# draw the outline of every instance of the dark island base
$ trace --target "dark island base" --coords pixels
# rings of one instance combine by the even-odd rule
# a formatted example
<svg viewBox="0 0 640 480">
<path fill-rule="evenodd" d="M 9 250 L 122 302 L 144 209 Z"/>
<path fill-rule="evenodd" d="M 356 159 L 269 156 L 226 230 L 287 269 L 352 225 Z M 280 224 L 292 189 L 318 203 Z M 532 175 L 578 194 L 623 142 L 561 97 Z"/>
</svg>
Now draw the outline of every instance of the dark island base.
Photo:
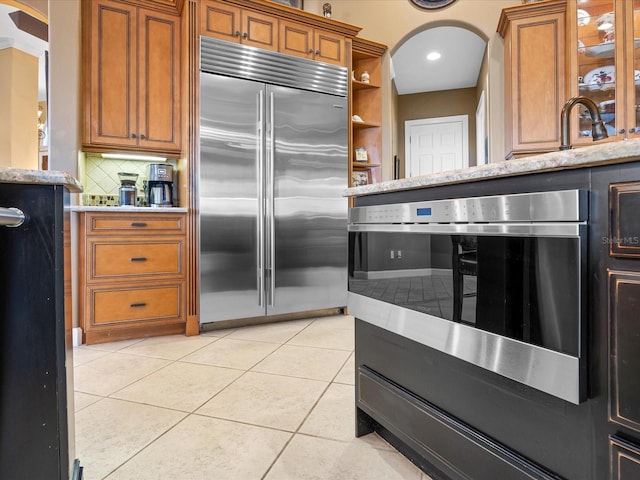
<svg viewBox="0 0 640 480">
<path fill-rule="evenodd" d="M 572 438 L 571 430 L 586 428 L 588 421 L 584 408 L 576 407 L 583 414 L 566 415 L 561 401 L 557 401 L 553 413 L 540 416 L 540 428 L 535 432 L 531 431 L 537 419 L 524 414 L 518 419 L 518 409 L 515 404 L 525 402 L 516 391 L 508 393 L 502 389 L 496 394 L 504 397 L 495 402 L 479 392 L 488 388 L 485 382 L 474 382 L 468 378 L 466 384 L 450 402 L 452 409 L 463 404 L 469 413 L 465 422 L 445 410 L 447 401 L 442 408 L 424 398 L 433 390 L 440 389 L 440 399 L 452 394 L 454 389 L 438 376 L 446 375 L 459 381 L 477 369 L 473 366 L 462 366 L 461 371 L 452 366 L 459 360 L 446 358 L 442 354 L 356 319 L 356 341 L 361 340 L 363 344 L 356 344 L 356 366 L 356 435 L 361 436 L 374 431 L 378 433 L 434 480 L 456 480 L 460 479 L 489 480 L 501 479 L 518 480 L 557 480 L 563 478 L 589 478 L 559 476 L 507 446 L 506 441 L 516 445 L 515 437 L 520 437 L 520 446 L 526 445 L 529 440 L 538 444 L 531 452 L 554 463 L 570 462 L 564 469 L 581 475 L 591 467 L 583 464 L 589 450 L 587 438 Z M 573 446 L 550 453 L 548 447 L 540 445 L 540 441 L 552 432 L 556 421 L 560 423 L 558 430 L 560 437 L 573 439 Z M 401 386 L 373 369 L 396 371 L 401 364 L 405 365 Z M 549 438 L 548 445 L 552 450 L 558 448 L 558 438 Z M 504 441 L 500 443 L 485 432 L 493 429 L 494 434 L 501 435 Z M 470 422 L 485 426 L 484 432 L 471 426 Z M 386 356 L 385 365 L 375 360 Z M 508 426 L 519 424 L 514 432 Z M 531 404 L 527 408 L 537 410 Z"/>
</svg>

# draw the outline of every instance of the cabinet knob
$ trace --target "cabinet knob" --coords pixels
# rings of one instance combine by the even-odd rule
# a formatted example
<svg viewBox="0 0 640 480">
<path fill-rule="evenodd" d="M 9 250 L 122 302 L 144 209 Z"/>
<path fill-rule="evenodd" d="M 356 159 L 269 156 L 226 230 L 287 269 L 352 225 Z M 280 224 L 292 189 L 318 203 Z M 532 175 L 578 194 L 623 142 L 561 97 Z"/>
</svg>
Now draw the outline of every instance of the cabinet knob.
<svg viewBox="0 0 640 480">
<path fill-rule="evenodd" d="M 236 31 L 235 33 L 235 37 L 236 35 L 237 37 L 241 36 L 241 32 L 240 31 Z"/>
<path fill-rule="evenodd" d="M 620 129 L 618 133 L 620 134 L 624 134 L 626 132 L 625 129 Z"/>
<path fill-rule="evenodd" d="M 131 133 L 130 137 L 134 139 L 136 138 L 136 134 L 135 133 Z"/>
<path fill-rule="evenodd" d="M 322 54 L 321 53 L 320 50 L 316 50 L 315 54 L 318 55 Z"/>
<path fill-rule="evenodd" d="M 144 134 L 142 134 L 139 136 L 141 137 L 139 138 L 144 140 L 146 138 Z"/>
<path fill-rule="evenodd" d="M 636 133 L 637 129 L 638 128 L 633 127 L 629 129 L 629 132 L 632 133 Z"/>
<path fill-rule="evenodd" d="M 244 39 L 247 39 L 249 37 L 248 33 L 244 32 L 246 33 L 242 33 L 244 34 L 242 35 Z"/>
</svg>

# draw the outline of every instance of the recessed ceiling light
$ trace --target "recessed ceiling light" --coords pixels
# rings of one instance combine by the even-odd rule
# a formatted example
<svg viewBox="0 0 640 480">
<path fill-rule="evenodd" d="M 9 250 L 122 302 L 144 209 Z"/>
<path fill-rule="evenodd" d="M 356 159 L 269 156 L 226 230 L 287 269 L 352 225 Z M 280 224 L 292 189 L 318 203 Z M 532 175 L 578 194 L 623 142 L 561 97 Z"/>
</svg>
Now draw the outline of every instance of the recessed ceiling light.
<svg viewBox="0 0 640 480">
<path fill-rule="evenodd" d="M 426 58 L 431 61 L 434 61 L 439 59 L 440 57 L 441 59 L 441 54 L 438 52 L 434 52 L 436 51 L 429 53 Z"/>
</svg>

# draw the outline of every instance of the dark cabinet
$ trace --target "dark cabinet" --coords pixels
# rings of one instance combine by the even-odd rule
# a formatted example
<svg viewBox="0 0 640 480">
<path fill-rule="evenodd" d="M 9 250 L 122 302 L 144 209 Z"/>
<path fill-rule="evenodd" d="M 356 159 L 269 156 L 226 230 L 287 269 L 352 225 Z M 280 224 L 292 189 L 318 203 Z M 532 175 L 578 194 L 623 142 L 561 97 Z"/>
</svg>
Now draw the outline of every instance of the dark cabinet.
<svg viewBox="0 0 640 480">
<path fill-rule="evenodd" d="M 611 471 L 611 480 L 636 480 L 640 478 L 640 448 L 639 448 L 620 438 L 613 436 L 610 439 Z"/>
<path fill-rule="evenodd" d="M 637 212 L 640 211 L 640 182 L 632 182 L 628 183 L 618 183 L 610 185 L 610 189 L 609 193 L 610 199 L 611 216 L 609 237 L 610 255 L 621 257 L 633 257 L 640 258 L 640 217 Z"/>
<path fill-rule="evenodd" d="M 78 479 L 80 472 L 69 463 L 74 458 L 73 369 L 70 309 L 65 309 L 65 301 L 69 298 L 70 281 L 68 263 L 69 230 L 68 217 L 69 193 L 62 185 L 35 185 L 1 184 L 0 189 L 0 206 L 19 208 L 26 216 L 24 223 L 16 227 L 0 226 L 0 375 L 0 478 L 16 480 L 54 479 L 61 480 Z"/>
<path fill-rule="evenodd" d="M 638 312 L 640 312 L 640 273 L 609 271 L 610 318 L 610 373 L 611 377 L 610 398 L 610 417 L 612 421 L 632 429 L 640 434 L 640 382 L 638 382 L 638 373 L 640 369 L 640 322 L 638 322 Z"/>
</svg>

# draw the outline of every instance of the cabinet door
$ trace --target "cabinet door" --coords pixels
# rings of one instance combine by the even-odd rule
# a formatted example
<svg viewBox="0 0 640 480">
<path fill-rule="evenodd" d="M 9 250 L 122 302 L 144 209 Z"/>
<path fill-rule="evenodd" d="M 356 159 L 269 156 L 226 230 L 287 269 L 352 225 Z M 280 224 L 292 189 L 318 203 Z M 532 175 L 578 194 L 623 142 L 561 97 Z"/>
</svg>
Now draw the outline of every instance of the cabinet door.
<svg viewBox="0 0 640 480">
<path fill-rule="evenodd" d="M 633 444 L 626 440 L 615 436 L 610 436 L 610 461 L 611 465 L 610 474 L 610 480 L 635 480 L 640 478 L 640 449 L 637 445 Z"/>
<path fill-rule="evenodd" d="M 247 10 L 242 11 L 242 35 L 241 42 L 247 45 L 268 50 L 277 51 L 278 47 L 278 18 Z"/>
<path fill-rule="evenodd" d="M 640 369 L 640 323 L 638 319 L 638 311 L 640 311 L 640 273 L 609 271 L 610 335 L 610 395 L 609 404 L 611 421 L 640 433 L 640 384 L 638 380 L 638 373 Z"/>
<path fill-rule="evenodd" d="M 125 4 L 104 0 L 91 3 L 90 73 L 90 108 L 85 114 L 85 143 L 96 144 L 104 144 L 131 147 L 136 146 L 137 142 L 136 106 L 137 102 L 136 80 L 137 70 L 136 8 Z"/>
<path fill-rule="evenodd" d="M 629 60 L 626 64 L 625 78 L 627 85 L 628 98 L 626 104 L 626 118 L 625 125 L 627 126 L 630 138 L 634 138 L 640 136 L 640 39 L 640 7 L 640 0 L 634 0 L 623 2 L 625 26 L 624 27 L 625 31 L 629 33 L 624 43 L 624 57 Z"/>
<path fill-rule="evenodd" d="M 576 50 L 571 50 L 571 62 L 573 66 L 569 84 L 571 96 L 580 95 L 588 97 L 597 104 L 611 142 L 623 139 L 626 134 L 624 114 L 624 66 L 623 54 L 624 36 L 624 8 L 618 0 L 588 0 L 584 2 L 570 2 L 570 44 L 575 46 Z M 573 145 L 592 145 L 591 118 L 586 108 L 579 105 L 574 109 L 571 127 L 571 141 Z"/>
<path fill-rule="evenodd" d="M 180 68 L 181 64 L 180 45 L 180 26 L 179 17 L 140 9 L 139 14 L 139 84 L 138 125 L 139 147 L 167 151 L 180 151 L 181 130 L 180 125 L 181 101 Z"/>
<path fill-rule="evenodd" d="M 345 49 L 345 40 L 342 36 L 325 31 L 316 29 L 314 33 L 315 60 L 342 66 L 345 65 L 346 58 Z"/>
<path fill-rule="evenodd" d="M 225 40 L 237 42 L 241 35 L 241 8 L 217 2 L 202 0 L 200 14 L 201 19 L 200 34 Z"/>
<path fill-rule="evenodd" d="M 565 62 L 566 40 L 565 36 L 566 6 L 564 2 L 541 2 L 539 7 L 535 4 L 528 4 L 503 10 L 503 17 L 507 17 L 509 26 L 504 34 L 505 44 L 505 132 L 506 159 L 514 157 L 557 150 L 560 144 L 560 113 L 565 101 Z"/>
<path fill-rule="evenodd" d="M 280 20 L 279 37 L 279 52 L 305 58 L 314 59 L 314 46 L 313 31 L 309 27 L 298 23 L 284 20 Z"/>
</svg>

